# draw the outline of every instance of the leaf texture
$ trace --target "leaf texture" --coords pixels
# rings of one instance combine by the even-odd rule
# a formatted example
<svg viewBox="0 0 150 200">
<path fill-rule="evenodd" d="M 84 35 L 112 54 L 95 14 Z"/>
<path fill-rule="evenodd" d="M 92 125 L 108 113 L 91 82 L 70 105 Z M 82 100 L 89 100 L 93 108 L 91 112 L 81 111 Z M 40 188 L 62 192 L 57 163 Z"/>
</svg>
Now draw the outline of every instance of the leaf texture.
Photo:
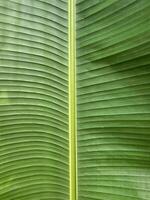
<svg viewBox="0 0 150 200">
<path fill-rule="evenodd" d="M 77 53 L 76 62 L 77 82 L 72 84 L 77 86 L 77 98 L 77 119 L 73 119 L 77 122 L 77 150 L 78 166 L 77 170 L 78 174 L 77 186 L 78 190 L 78 200 L 150 200 L 150 194 L 150 73 L 150 15 L 150 0 L 76 0 L 76 23 L 77 29 L 76 33 Z M 69 185 L 71 181 L 69 175 L 69 142 L 74 142 L 69 140 L 69 100 L 68 85 L 72 83 L 68 79 L 68 71 L 70 67 L 68 63 L 68 54 L 72 55 L 68 46 L 68 0 L 0 0 L 0 7 L 0 200 L 69 200 Z"/>
<path fill-rule="evenodd" d="M 79 200 L 150 200 L 150 101 L 150 53 L 150 0 L 144 0 L 77 0 L 77 69 L 78 131 L 78 180 Z"/>
<path fill-rule="evenodd" d="M 69 189 L 68 134 L 68 49 L 67 0 L 60 0 L 1 0 L 0 3 L 0 200 L 51 200 L 65 200 L 69 199 Z"/>
</svg>

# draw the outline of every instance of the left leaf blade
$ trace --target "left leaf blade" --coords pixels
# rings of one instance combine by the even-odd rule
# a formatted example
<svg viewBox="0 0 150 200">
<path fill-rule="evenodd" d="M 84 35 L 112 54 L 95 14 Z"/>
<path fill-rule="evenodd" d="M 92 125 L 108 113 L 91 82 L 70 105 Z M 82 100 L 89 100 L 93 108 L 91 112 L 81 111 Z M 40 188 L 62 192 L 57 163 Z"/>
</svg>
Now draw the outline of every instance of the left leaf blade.
<svg viewBox="0 0 150 200">
<path fill-rule="evenodd" d="M 1 45 L 0 50 L 0 121 L 0 173 L 0 199 L 7 200 L 11 199 L 20 200 L 35 200 L 42 199 L 65 200 L 69 199 L 68 154 L 68 88 L 67 84 L 68 80 L 67 57 L 67 1 L 51 0 L 36 1 L 30 0 L 22 1 L 14 0 L 8 1 L 2 0 L 0 3 L 0 41 Z"/>
</svg>

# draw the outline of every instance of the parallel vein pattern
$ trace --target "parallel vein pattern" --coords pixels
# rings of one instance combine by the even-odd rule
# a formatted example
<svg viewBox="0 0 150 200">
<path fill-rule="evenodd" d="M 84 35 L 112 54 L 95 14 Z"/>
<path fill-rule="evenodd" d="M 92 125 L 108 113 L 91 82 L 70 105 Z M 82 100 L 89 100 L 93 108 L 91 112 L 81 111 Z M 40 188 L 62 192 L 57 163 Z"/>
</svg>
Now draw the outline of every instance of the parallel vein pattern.
<svg viewBox="0 0 150 200">
<path fill-rule="evenodd" d="M 150 65 L 150 14 L 150 0 L 77 0 L 77 51 L 78 107 L 78 160 L 79 200 L 150 200 Z"/>
<path fill-rule="evenodd" d="M 67 46 L 68 40 L 67 31 L 67 0 L 1 0 L 0 3 L 0 199 L 7 200 L 67 200 L 69 197 L 68 156 L 69 154 L 68 147 L 68 66 L 67 60 L 68 54 Z"/>
</svg>

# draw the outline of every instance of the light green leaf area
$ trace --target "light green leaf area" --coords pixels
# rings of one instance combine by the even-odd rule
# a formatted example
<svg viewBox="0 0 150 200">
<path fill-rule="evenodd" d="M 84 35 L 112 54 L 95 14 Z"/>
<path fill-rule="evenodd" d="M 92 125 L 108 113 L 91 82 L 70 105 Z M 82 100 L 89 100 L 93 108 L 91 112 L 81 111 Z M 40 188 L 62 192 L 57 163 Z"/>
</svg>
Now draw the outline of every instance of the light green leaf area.
<svg viewBox="0 0 150 200">
<path fill-rule="evenodd" d="M 68 56 L 67 43 L 68 38 L 67 34 L 68 30 L 67 9 L 68 11 L 67 1 L 43 0 L 45 1 L 35 0 L 1 0 L 0 3 L 0 200 L 65 200 L 69 199 L 69 179 L 68 120 L 68 68 L 67 64 Z"/>
<path fill-rule="evenodd" d="M 150 65 L 150 0 L 75 0 L 38 0 L 0 0 L 0 200 L 150 200 Z"/>
</svg>

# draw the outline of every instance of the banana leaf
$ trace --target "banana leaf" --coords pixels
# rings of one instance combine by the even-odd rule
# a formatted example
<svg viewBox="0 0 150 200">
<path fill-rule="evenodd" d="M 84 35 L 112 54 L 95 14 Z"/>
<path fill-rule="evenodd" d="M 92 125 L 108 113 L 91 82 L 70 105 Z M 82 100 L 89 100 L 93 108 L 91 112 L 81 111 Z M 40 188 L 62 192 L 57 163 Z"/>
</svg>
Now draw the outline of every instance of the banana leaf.
<svg viewBox="0 0 150 200">
<path fill-rule="evenodd" d="M 150 200 L 150 65 L 150 0 L 144 0 L 10 0 L 0 0 L 0 200 Z"/>
</svg>

